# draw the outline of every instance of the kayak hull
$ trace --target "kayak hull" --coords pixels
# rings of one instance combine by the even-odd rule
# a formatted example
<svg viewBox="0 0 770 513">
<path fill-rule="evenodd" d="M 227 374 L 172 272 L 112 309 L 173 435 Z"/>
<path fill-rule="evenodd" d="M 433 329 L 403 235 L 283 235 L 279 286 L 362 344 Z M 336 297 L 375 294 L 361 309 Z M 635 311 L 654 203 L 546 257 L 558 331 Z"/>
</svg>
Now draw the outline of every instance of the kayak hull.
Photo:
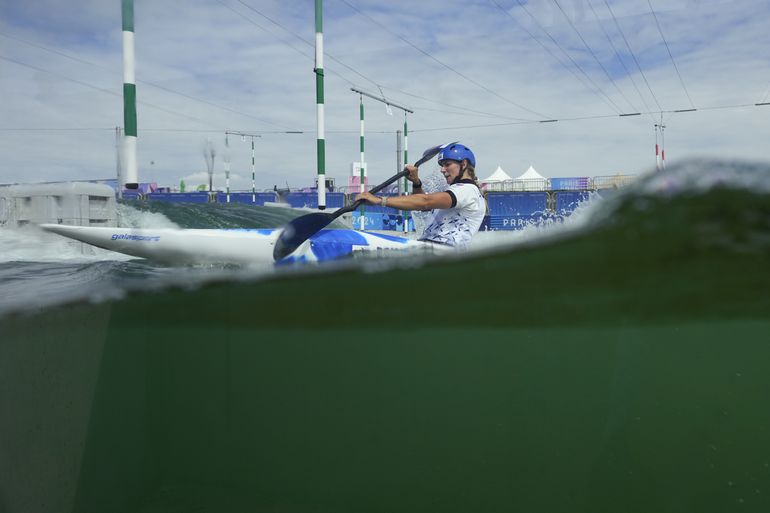
<svg viewBox="0 0 770 513">
<path fill-rule="evenodd" d="M 282 229 L 196 229 L 88 227 L 52 224 L 41 224 L 41 229 L 104 249 L 159 262 L 174 264 L 223 263 L 242 264 L 273 264 L 273 248 Z M 279 262 L 286 263 L 301 261 L 308 262 L 318 262 L 341 259 L 357 252 L 379 254 L 383 253 L 408 252 L 424 249 L 429 245 L 423 242 L 388 235 L 350 230 L 331 229 L 319 231 L 290 255 Z"/>
</svg>

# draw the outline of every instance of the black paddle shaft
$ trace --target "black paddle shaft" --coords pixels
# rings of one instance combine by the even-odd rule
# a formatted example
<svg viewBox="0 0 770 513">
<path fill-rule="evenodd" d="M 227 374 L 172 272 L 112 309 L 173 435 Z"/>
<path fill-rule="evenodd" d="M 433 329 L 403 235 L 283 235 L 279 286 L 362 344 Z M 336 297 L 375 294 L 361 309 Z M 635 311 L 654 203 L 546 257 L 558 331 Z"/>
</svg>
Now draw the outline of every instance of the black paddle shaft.
<svg viewBox="0 0 770 513">
<path fill-rule="evenodd" d="M 377 186 L 373 188 L 369 191 L 371 194 L 375 194 L 394 182 L 403 177 L 407 176 L 410 173 L 406 170 L 404 170 L 394 175 L 384 182 Z M 336 218 L 345 213 L 353 211 L 357 209 L 363 202 L 363 200 L 359 200 L 350 205 L 347 207 L 338 210 L 332 214 L 332 220 Z"/>
<path fill-rule="evenodd" d="M 400 172 L 387 179 L 387 180 L 368 191 L 372 194 L 376 194 L 389 185 L 404 177 L 408 176 L 409 172 L 405 169 Z M 346 207 L 338 210 L 331 214 L 325 214 L 332 216 L 330 222 L 345 213 L 355 211 L 363 202 L 363 200 L 359 200 Z M 431 148 L 424 153 L 422 158 L 415 163 L 415 167 L 418 167 L 430 159 L 437 154 L 441 147 L 437 147 Z"/>
<path fill-rule="evenodd" d="M 279 260 L 289 255 L 313 235 L 328 225 L 338 217 L 359 207 L 363 200 L 358 200 L 348 207 L 342 208 L 332 213 L 313 213 L 298 217 L 292 220 L 285 226 L 275 244 L 273 252 L 274 260 Z M 408 175 L 408 170 L 403 170 L 372 189 L 368 192 L 375 194 L 399 179 Z M 424 152 L 422 157 L 414 165 L 418 167 L 439 153 L 445 145 L 430 148 Z"/>
</svg>

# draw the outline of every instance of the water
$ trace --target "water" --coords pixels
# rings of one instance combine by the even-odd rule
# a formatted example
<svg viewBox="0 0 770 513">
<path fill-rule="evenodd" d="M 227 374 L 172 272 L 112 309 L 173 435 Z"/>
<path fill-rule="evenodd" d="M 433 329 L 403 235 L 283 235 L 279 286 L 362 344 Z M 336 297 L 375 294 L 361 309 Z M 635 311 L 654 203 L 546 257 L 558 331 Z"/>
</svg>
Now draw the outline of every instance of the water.
<svg viewBox="0 0 770 513">
<path fill-rule="evenodd" d="M 81 300 L 96 302 L 123 297 L 128 291 L 143 290 L 159 290 L 173 286 L 194 287 L 213 280 L 251 278 L 274 270 L 254 266 L 246 269 L 223 265 L 184 267 L 165 266 L 101 249 L 43 232 L 34 226 L 16 230 L 0 230 L 0 315 L 16 312 L 35 311 L 54 305 Z M 164 228 L 263 228 L 281 226 L 298 214 L 295 210 L 277 208 L 253 207 L 237 204 L 196 204 L 128 201 L 118 205 L 118 218 L 120 226 Z M 343 228 L 338 222 L 333 227 Z"/>
<path fill-rule="evenodd" d="M 586 205 L 564 225 L 515 233 L 479 234 L 473 251 L 458 259 L 353 261 L 335 265 L 274 271 L 219 267 L 164 267 L 103 253 L 84 255 L 29 242 L 34 234 L 3 234 L 0 270 L 4 314 L 0 320 L 0 511 L 413 511 L 768 511 L 770 504 L 770 410 L 762 406 L 770 393 L 770 271 L 770 165 L 697 161 L 642 180 L 634 187 Z M 279 226 L 274 211 L 232 206 L 149 204 L 154 212 L 125 207 L 135 223 L 173 222 L 182 228 Z"/>
</svg>

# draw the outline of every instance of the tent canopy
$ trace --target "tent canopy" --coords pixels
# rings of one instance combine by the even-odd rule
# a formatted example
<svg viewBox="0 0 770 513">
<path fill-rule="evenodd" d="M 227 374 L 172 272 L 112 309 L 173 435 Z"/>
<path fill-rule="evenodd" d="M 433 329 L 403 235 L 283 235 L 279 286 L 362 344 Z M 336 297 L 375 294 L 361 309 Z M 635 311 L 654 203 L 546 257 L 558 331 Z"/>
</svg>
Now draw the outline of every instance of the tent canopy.
<svg viewBox="0 0 770 513">
<path fill-rule="evenodd" d="M 511 178 L 498 164 L 498 166 L 494 173 L 488 177 L 480 181 L 482 183 L 501 182 L 507 180 L 511 180 Z"/>
<path fill-rule="evenodd" d="M 534 167 L 530 165 L 527 171 L 515 179 L 520 180 L 534 180 L 532 179 L 546 180 L 546 178 L 538 173 L 534 168 Z"/>
</svg>

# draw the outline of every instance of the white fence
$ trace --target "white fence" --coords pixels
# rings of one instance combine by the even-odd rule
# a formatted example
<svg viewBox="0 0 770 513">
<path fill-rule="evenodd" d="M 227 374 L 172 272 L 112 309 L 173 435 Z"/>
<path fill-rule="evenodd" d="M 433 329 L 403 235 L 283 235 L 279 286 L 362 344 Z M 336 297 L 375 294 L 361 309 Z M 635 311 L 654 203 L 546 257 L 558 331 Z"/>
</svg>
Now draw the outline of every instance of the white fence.
<svg viewBox="0 0 770 513">
<path fill-rule="evenodd" d="M 612 188 L 619 188 L 630 184 L 636 179 L 636 175 L 619 175 L 590 177 L 527 179 L 523 180 L 517 179 L 506 180 L 501 182 L 493 182 L 482 184 L 482 188 L 486 191 L 491 192 L 512 192 L 535 191 L 568 190 L 594 190 Z"/>
</svg>

